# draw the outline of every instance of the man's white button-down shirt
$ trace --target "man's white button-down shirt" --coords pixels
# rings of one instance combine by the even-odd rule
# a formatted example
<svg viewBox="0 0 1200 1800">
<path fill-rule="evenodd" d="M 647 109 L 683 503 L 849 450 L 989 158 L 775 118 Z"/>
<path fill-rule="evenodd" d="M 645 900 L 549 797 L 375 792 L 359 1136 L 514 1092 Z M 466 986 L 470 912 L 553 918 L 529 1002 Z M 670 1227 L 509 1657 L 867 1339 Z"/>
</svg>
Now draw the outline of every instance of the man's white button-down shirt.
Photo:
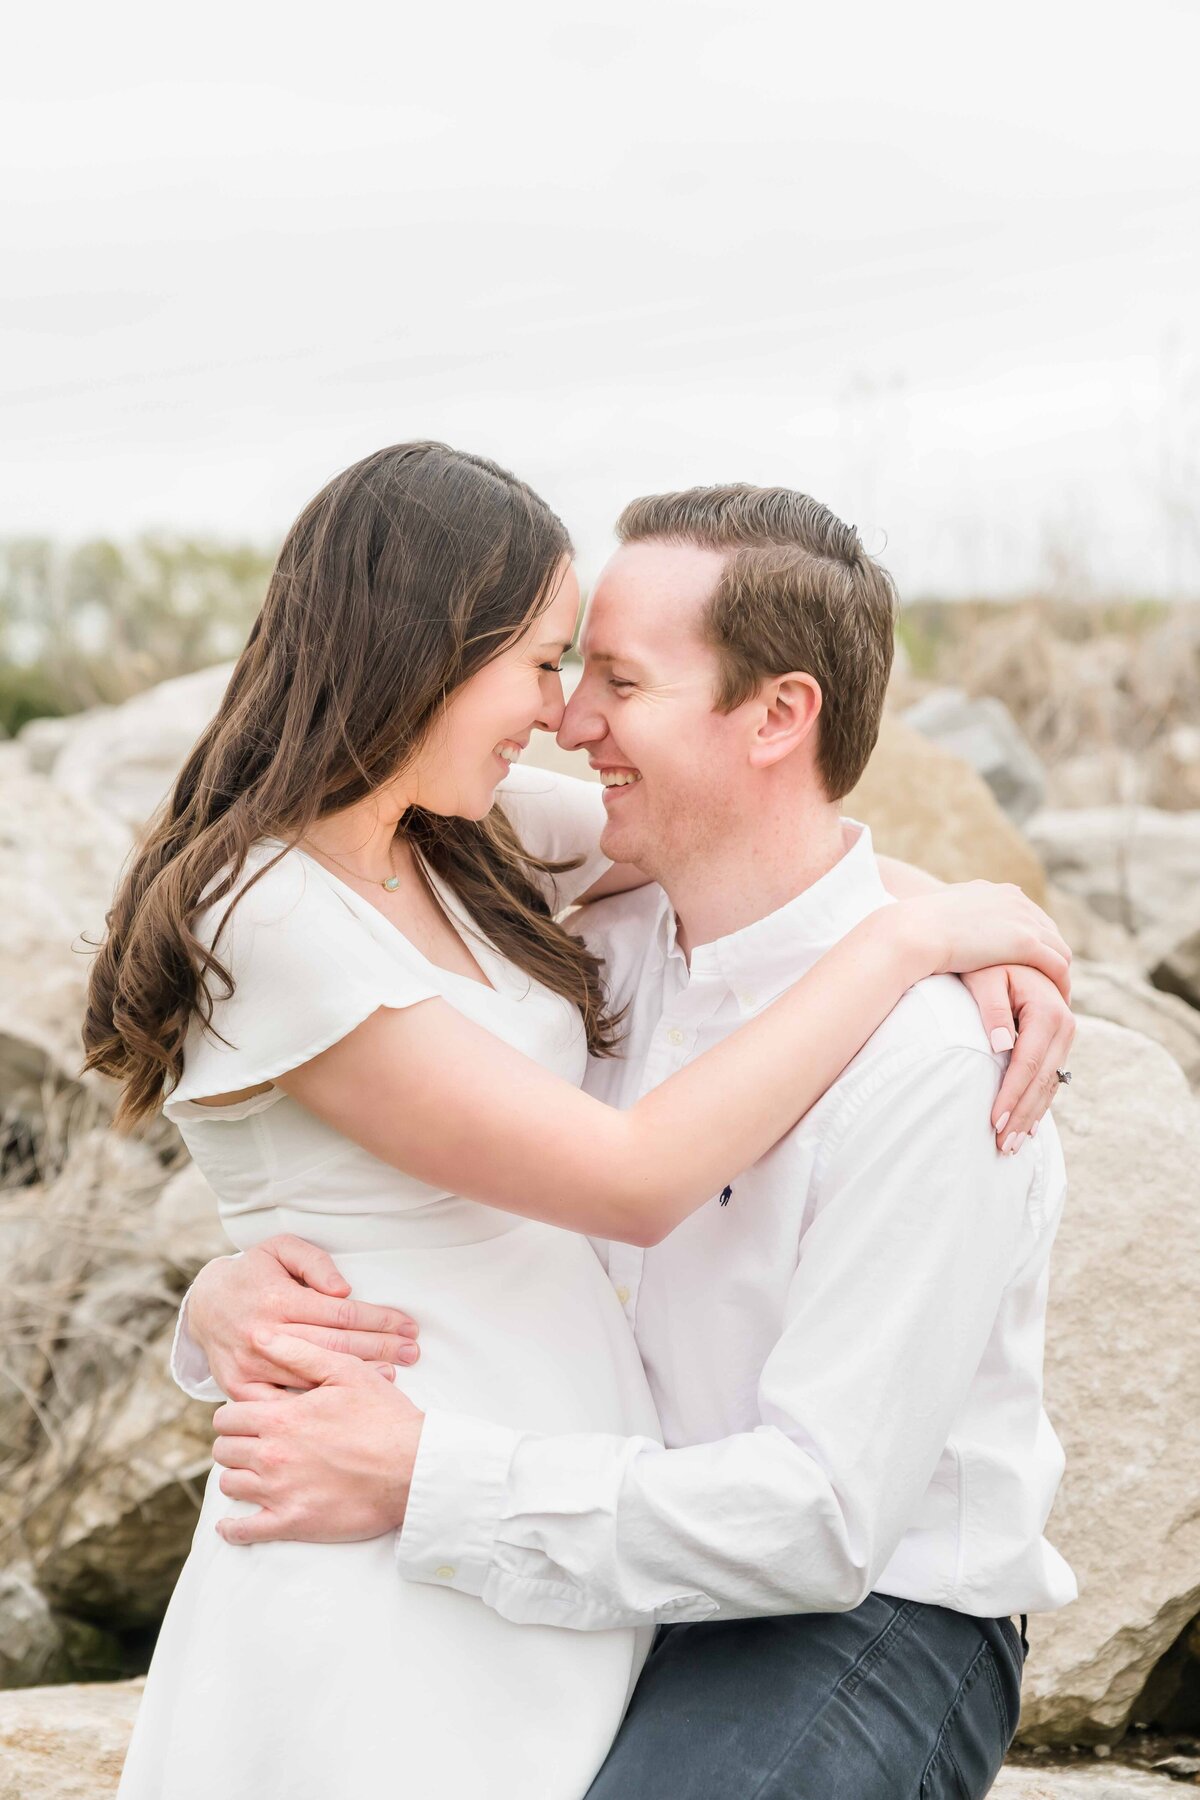
<svg viewBox="0 0 1200 1800">
<path fill-rule="evenodd" d="M 511 1620 L 585 1627 L 850 1608 L 873 1590 L 984 1616 L 1053 1609 L 1075 1597 L 1073 1575 L 1042 1534 L 1062 1471 L 1062 1451 L 1042 1408 L 1042 1355 L 1049 1254 L 1066 1187 L 1053 1121 L 1013 1158 L 997 1154 L 989 1118 L 1004 1063 L 990 1051 L 975 1005 L 959 981 L 942 976 L 913 987 L 815 1108 L 751 1170 L 730 1170 L 723 1188 L 658 1246 L 597 1245 L 637 1342 L 659 1410 L 665 1444 L 593 1434 L 541 1437 L 434 1410 L 427 1414 L 397 1560 L 403 1575 L 471 1591 Z M 776 913 L 683 958 L 666 894 L 655 886 L 597 904 L 586 916 L 588 942 L 606 959 L 613 999 L 630 1005 L 624 1057 L 593 1062 L 587 1086 L 598 1097 L 626 1107 L 775 998 L 860 919 L 888 901 L 864 828 L 832 871 Z"/>
</svg>

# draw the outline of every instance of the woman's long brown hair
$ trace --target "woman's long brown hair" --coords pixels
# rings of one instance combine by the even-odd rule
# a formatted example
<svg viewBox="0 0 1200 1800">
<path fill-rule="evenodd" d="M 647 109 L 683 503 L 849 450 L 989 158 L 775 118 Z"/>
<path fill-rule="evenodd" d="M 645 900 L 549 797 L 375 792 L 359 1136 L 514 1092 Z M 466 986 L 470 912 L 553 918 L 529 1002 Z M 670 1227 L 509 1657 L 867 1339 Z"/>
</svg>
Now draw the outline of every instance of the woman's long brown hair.
<svg viewBox="0 0 1200 1800">
<path fill-rule="evenodd" d="M 251 845 L 268 836 L 293 846 L 317 820 L 363 799 L 406 766 L 453 692 L 516 638 L 553 595 L 555 573 L 572 548 L 564 525 L 529 487 L 492 462 L 429 441 L 385 448 L 340 474 L 303 510 L 283 545 L 263 604 L 216 715 L 196 744 L 123 875 L 91 971 L 84 1028 L 85 1065 L 123 1083 L 114 1123 L 127 1129 L 153 1112 L 182 1074 L 185 1038 L 194 1013 L 211 1025 L 213 977 L 232 992 L 232 976 L 190 929 L 196 913 L 233 889 Z M 452 888 L 482 931 L 510 961 L 579 1008 L 592 1052 L 610 1053 L 617 1024 L 606 1010 L 598 962 L 554 920 L 535 877 L 570 865 L 544 863 L 526 853 L 499 807 L 477 822 L 411 808 L 399 826 L 434 871 Z"/>
</svg>

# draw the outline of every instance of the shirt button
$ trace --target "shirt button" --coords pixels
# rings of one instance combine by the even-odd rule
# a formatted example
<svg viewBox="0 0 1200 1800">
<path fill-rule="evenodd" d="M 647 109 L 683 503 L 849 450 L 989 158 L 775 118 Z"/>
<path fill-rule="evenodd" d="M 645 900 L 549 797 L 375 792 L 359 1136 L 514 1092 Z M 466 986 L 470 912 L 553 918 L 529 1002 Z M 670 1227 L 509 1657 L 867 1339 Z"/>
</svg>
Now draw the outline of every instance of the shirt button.
<svg viewBox="0 0 1200 1800">
<path fill-rule="evenodd" d="M 627 1286 L 621 1285 L 615 1290 L 619 1303 L 623 1306 L 629 1303 L 630 1296 L 630 1291 Z"/>
<path fill-rule="evenodd" d="M 435 1575 L 438 1580 L 449 1580 L 453 1578 L 455 1574 L 455 1570 L 452 1566 L 446 1565 L 442 1565 L 435 1570 Z"/>
<path fill-rule="evenodd" d="M 678 1028 L 671 1028 L 667 1034 L 669 1043 L 677 1046 L 682 1044 L 684 1040 L 684 1033 Z"/>
</svg>

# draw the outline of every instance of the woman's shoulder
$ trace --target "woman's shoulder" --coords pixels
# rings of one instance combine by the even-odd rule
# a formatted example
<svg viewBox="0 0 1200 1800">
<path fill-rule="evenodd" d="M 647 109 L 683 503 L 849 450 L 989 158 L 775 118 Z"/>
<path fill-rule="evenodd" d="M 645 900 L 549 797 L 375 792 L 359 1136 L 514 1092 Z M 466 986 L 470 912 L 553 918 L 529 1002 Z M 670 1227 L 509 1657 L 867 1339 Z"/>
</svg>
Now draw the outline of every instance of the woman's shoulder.
<svg viewBox="0 0 1200 1800">
<path fill-rule="evenodd" d="M 358 915 L 315 862 L 271 839 L 250 847 L 226 892 L 220 893 L 230 870 L 220 872 L 212 885 L 219 891 L 192 923 L 197 937 L 212 951 L 220 972 L 207 969 L 201 978 L 212 1014 L 193 1014 L 185 1049 L 183 1077 L 166 1101 L 168 1112 L 206 1097 L 258 1087 L 327 1049 L 380 1007 L 403 1008 L 440 995 L 440 988 L 416 953 L 396 931 L 374 932 L 371 917 Z M 257 1111 L 270 1103 L 260 1095 L 252 1104 Z"/>
<path fill-rule="evenodd" d="M 239 865 L 227 862 L 206 886 L 191 926 L 197 935 L 211 947 L 214 936 L 232 931 L 242 935 L 254 928 L 287 927 L 316 913 L 337 918 L 337 902 L 327 883 L 320 879 L 320 872 L 302 852 L 278 839 L 258 839 L 249 846 Z"/>
</svg>

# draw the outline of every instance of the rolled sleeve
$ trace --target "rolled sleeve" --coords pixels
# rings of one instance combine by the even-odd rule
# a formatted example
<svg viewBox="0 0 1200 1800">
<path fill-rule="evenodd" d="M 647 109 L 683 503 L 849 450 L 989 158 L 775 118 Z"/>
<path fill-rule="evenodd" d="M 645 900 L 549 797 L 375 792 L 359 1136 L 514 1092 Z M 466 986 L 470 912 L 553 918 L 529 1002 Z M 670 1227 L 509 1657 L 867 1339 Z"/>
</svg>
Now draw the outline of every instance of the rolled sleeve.
<svg viewBox="0 0 1200 1800">
<path fill-rule="evenodd" d="M 511 1461 L 520 1434 L 510 1428 L 434 1409 L 426 1412 L 411 1481 L 404 1523 L 396 1538 L 396 1559 L 400 1573 L 408 1579 L 450 1587 L 481 1597 L 492 1567 L 496 1537 L 503 1508 Z"/>
</svg>

